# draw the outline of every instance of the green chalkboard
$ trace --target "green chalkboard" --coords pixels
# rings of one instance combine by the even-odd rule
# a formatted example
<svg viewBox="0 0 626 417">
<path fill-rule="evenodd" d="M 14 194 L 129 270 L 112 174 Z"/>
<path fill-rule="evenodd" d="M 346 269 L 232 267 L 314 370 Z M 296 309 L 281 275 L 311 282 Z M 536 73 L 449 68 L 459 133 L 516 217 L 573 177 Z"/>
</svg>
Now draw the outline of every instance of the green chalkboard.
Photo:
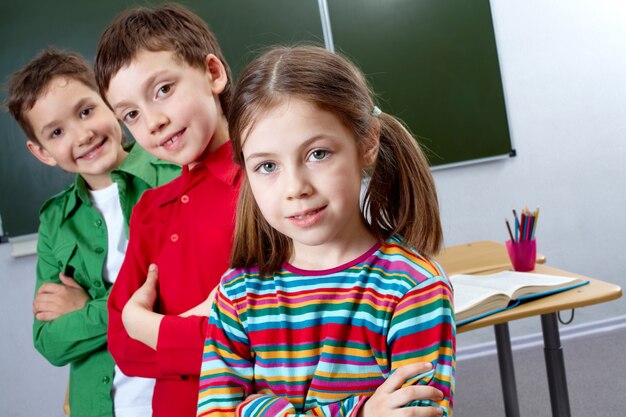
<svg viewBox="0 0 626 417">
<path fill-rule="evenodd" d="M 356 0 L 356 1 L 328 1 L 335 49 L 351 57 L 363 70 L 379 96 L 381 109 L 402 118 L 426 149 L 431 166 L 512 154 L 512 149 L 507 120 L 489 0 L 460 1 L 456 0 Z"/>
<path fill-rule="evenodd" d="M 327 10 L 335 49 L 349 56 L 363 69 L 379 97 L 380 108 L 402 118 L 426 148 L 431 165 L 437 166 L 510 154 L 512 150 L 507 121 L 489 0 L 460 1 L 448 0 L 327 0 Z M 118 12 L 128 7 L 145 4 L 149 2 L 122 0 L 93 1 L 63 0 L 31 0 L 24 2 L 1 2 L 0 7 L 0 76 L 4 82 L 8 74 L 20 68 L 42 48 L 49 45 L 78 51 L 92 60 L 100 34 Z M 325 42 L 323 27 L 324 16 L 317 0 L 189 0 L 181 2 L 205 19 L 218 38 L 235 77 L 252 58 L 265 47 L 275 44 L 314 43 L 323 46 Z M 5 238 L 37 232 L 39 207 L 50 196 L 60 191 L 72 180 L 71 176 L 41 164 L 26 151 L 24 136 L 17 125 L 5 111 L 0 116 L 0 213 Z M 152 1 L 148 4 L 158 4 L 164 1 Z"/>
<path fill-rule="evenodd" d="M 119 0 L 93 1 L 86 2 L 75 0 L 31 0 L 27 1 L 1 2 L 0 7 L 0 76 L 3 82 L 9 74 L 21 68 L 42 48 L 49 46 L 78 51 L 91 61 L 94 56 L 99 36 L 116 14 L 128 7 L 148 3 Z M 217 35 L 225 55 L 236 75 L 261 47 L 277 43 L 289 43 L 302 42 L 324 44 L 317 0 L 196 0 L 181 2 L 204 18 Z M 2 143 L 0 154 L 0 214 L 5 238 L 36 233 L 38 226 L 38 211 L 43 202 L 50 196 L 63 190 L 72 180 L 73 176 L 41 164 L 27 150 L 25 145 L 26 139 L 20 129 L 7 112 L 1 112 L 0 117 L 0 136 Z M 149 4 L 165 3 L 162 1 L 153 1 Z M 6 99 L 4 90 L 1 99 Z"/>
</svg>

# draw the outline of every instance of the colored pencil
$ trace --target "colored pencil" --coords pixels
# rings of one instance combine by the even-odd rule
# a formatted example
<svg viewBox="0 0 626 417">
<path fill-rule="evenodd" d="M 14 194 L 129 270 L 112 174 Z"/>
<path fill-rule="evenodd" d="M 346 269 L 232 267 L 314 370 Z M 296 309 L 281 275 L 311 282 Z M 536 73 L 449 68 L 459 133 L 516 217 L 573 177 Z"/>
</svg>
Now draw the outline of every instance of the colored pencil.
<svg viewBox="0 0 626 417">
<path fill-rule="evenodd" d="M 511 229 L 508 219 L 505 218 L 506 225 L 507 227 L 508 233 L 512 242 L 515 242 Z"/>
</svg>

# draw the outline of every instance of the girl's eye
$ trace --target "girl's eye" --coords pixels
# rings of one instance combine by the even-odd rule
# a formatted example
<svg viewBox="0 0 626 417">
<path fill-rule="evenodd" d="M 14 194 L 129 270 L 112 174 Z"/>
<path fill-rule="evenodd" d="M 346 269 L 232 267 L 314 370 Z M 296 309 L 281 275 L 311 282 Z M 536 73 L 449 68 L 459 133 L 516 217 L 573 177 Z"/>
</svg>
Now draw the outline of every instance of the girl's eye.
<svg viewBox="0 0 626 417">
<path fill-rule="evenodd" d="M 157 93 L 157 97 L 161 97 L 166 95 L 171 91 L 172 85 L 173 84 L 165 84 L 159 88 Z"/>
<path fill-rule="evenodd" d="M 309 160 L 312 161 L 318 161 L 323 160 L 329 156 L 330 152 L 326 150 L 320 149 L 316 149 L 310 153 Z"/>
<path fill-rule="evenodd" d="M 54 129 L 50 134 L 50 138 L 54 139 L 55 138 L 59 137 L 62 133 L 62 129 L 58 128 L 56 129 Z"/>
<path fill-rule="evenodd" d="M 136 110 L 134 110 L 127 112 L 122 118 L 123 122 L 125 123 L 129 123 L 131 122 L 137 117 L 138 113 Z"/>
<path fill-rule="evenodd" d="M 259 165 L 258 166 L 255 171 L 259 172 L 263 174 L 268 174 L 273 173 L 276 169 L 276 164 L 272 162 L 266 162 Z"/>
<path fill-rule="evenodd" d="M 86 108 L 80 111 L 80 118 L 83 119 L 87 117 L 92 113 L 94 109 L 92 108 Z"/>
</svg>

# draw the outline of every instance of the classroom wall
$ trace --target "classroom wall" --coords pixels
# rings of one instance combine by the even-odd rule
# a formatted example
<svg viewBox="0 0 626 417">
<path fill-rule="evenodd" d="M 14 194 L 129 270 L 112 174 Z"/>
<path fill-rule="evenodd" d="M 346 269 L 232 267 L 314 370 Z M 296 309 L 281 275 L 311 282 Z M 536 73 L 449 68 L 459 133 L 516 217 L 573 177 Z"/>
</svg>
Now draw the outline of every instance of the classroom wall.
<svg viewBox="0 0 626 417">
<path fill-rule="evenodd" d="M 0 244 L 0 402 L 0 417 L 30 417 L 35 416 L 58 417 L 63 416 L 63 403 L 69 372 L 67 367 L 62 368 L 52 367 L 34 348 L 32 342 L 32 300 L 35 282 L 35 256 L 16 258 L 11 257 L 9 244 Z"/>
<path fill-rule="evenodd" d="M 504 241 L 506 237 L 504 218 L 511 215 L 511 208 L 542 207 L 537 233 L 538 250 L 546 255 L 550 265 L 606 280 L 626 286 L 626 193 L 626 57 L 625 38 L 626 4 L 619 0 L 528 0 L 524 2 L 491 0 L 511 133 L 518 156 L 507 160 L 435 171 L 434 175 L 439 192 L 446 244 L 450 245 L 485 239 Z M 35 257 L 11 259 L 8 244 L 0 244 L 0 328 L 2 332 L 0 353 L 0 416 L 25 417 L 43 413 L 47 416 L 60 417 L 68 370 L 52 367 L 33 350 L 31 339 L 31 300 L 34 282 Z M 577 311 L 575 324 L 626 314 L 626 302 L 619 300 Z M 512 336 L 540 331 L 538 320 L 524 320 L 511 326 Z M 486 333 L 472 332 L 460 335 L 459 346 L 484 340 Z"/>
<path fill-rule="evenodd" d="M 537 230 L 537 249 L 546 255 L 549 265 L 609 281 L 626 287 L 626 136 L 626 28 L 623 24 L 626 18 L 626 3 L 620 0 L 532 0 L 524 2 L 491 0 L 492 10 L 511 135 L 518 156 L 506 160 L 439 171 L 434 174 L 439 194 L 447 245 L 482 239 L 506 241 L 505 217 L 512 219 L 511 209 L 542 207 Z M 576 323 L 626 314 L 626 303 L 621 300 L 576 310 Z M 540 332 L 539 320 L 529 319 L 511 324 L 512 334 Z M 481 331 L 462 335 L 464 339 L 480 340 Z M 491 329 L 486 329 L 481 333 L 491 335 Z"/>
</svg>

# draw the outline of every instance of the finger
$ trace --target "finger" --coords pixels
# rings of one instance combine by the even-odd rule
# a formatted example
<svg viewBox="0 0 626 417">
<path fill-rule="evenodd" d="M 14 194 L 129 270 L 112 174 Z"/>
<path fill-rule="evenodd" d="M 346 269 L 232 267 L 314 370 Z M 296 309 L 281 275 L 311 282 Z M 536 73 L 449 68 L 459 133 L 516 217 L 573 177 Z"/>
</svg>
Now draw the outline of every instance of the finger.
<svg viewBox="0 0 626 417">
<path fill-rule="evenodd" d="M 43 312 L 47 312 L 55 310 L 57 308 L 55 303 L 40 300 L 33 303 L 33 312 L 34 314 L 38 314 Z"/>
<path fill-rule="evenodd" d="M 81 288 L 81 287 L 73 278 L 66 275 L 60 272 L 59 277 L 60 279 L 63 284 L 69 287 L 76 288 Z"/>
<path fill-rule="evenodd" d="M 408 407 L 394 410 L 393 416 L 396 417 L 441 417 L 443 414 L 443 410 L 438 407 L 426 407 L 417 406 L 413 407 Z"/>
<path fill-rule="evenodd" d="M 418 362 L 402 366 L 396 369 L 392 374 L 379 388 L 383 392 L 390 393 L 394 392 L 403 385 L 406 380 L 419 374 L 432 370 L 432 364 L 429 362 Z"/>
<path fill-rule="evenodd" d="M 146 283 L 150 282 L 150 285 L 156 285 L 156 281 L 158 280 L 158 268 L 156 264 L 150 264 L 149 266 L 148 273 L 146 281 Z"/>
<path fill-rule="evenodd" d="M 39 289 L 37 291 L 37 295 L 42 294 L 51 293 L 55 293 L 59 291 L 62 287 L 62 285 L 60 284 L 48 282 L 41 285 Z"/>
<path fill-rule="evenodd" d="M 420 385 L 414 385 L 401 388 L 391 395 L 389 397 L 387 405 L 393 408 L 398 408 L 403 407 L 414 401 L 421 400 L 428 400 L 433 402 L 437 402 L 443 400 L 443 392 L 436 388 L 430 386 Z"/>
<path fill-rule="evenodd" d="M 40 321 L 47 322 L 51 321 L 61 316 L 60 315 L 60 314 L 56 312 L 49 312 L 45 311 L 47 312 L 40 312 L 35 315 L 36 319 Z"/>
<path fill-rule="evenodd" d="M 52 296 L 48 294 L 41 294 L 36 297 L 33 301 L 33 306 L 39 310 L 37 311 L 39 311 L 45 308 L 43 307 L 49 306 L 55 304 L 56 298 L 55 296 Z"/>
<path fill-rule="evenodd" d="M 59 306 L 57 304 L 49 302 L 39 302 L 35 304 L 34 303 L 33 309 L 35 314 L 36 314 L 44 312 L 49 312 L 59 310 Z"/>
</svg>

